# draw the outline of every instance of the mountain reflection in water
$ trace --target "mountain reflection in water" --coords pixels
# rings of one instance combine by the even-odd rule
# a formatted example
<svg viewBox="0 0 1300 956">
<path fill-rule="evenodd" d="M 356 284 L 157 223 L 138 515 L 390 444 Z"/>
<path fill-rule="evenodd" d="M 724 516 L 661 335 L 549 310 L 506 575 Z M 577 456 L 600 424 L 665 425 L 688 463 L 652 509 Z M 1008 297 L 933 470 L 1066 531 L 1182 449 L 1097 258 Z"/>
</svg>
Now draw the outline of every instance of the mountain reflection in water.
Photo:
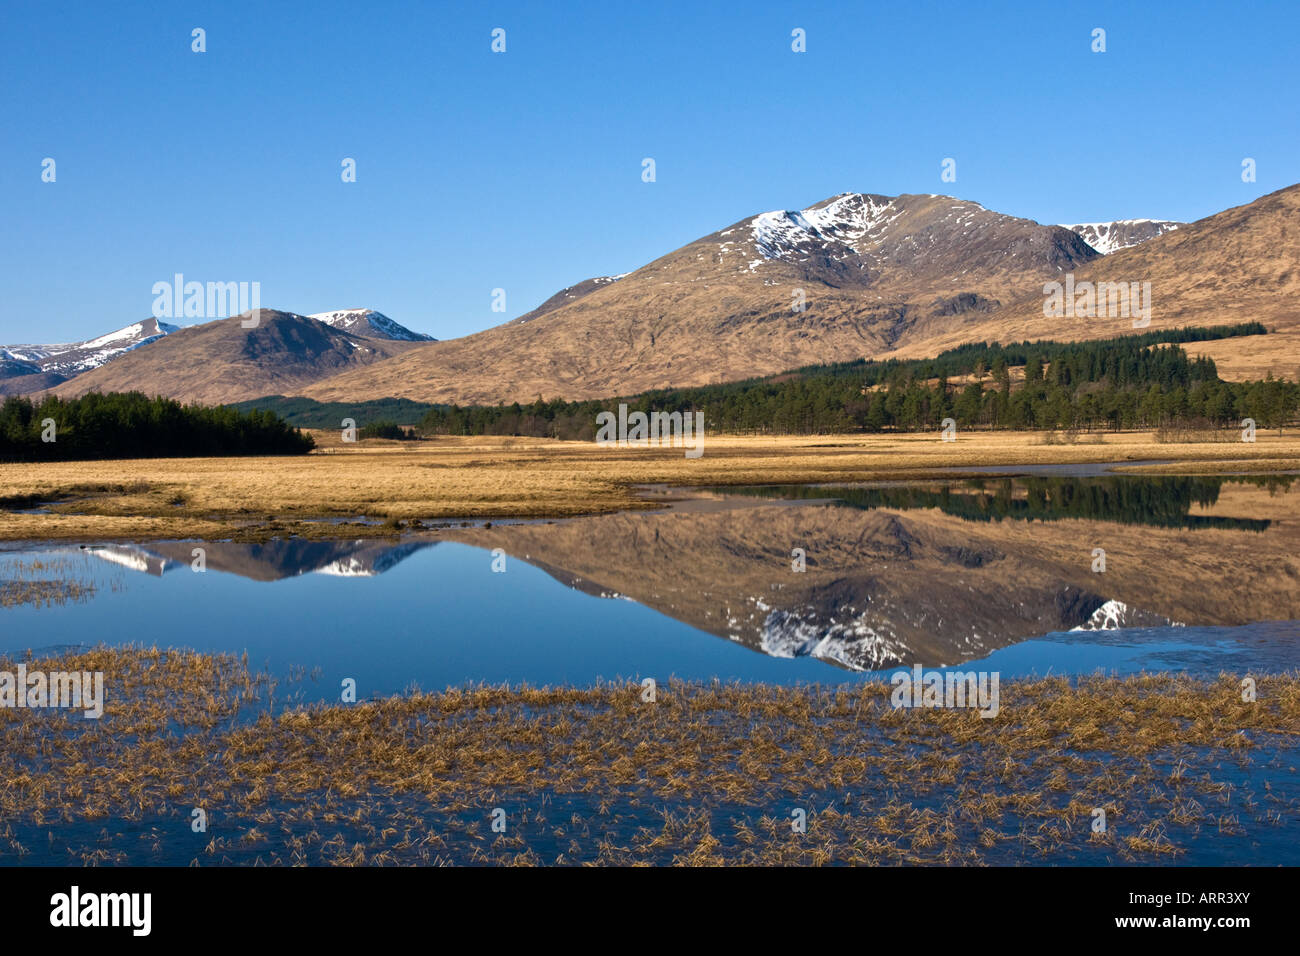
<svg viewBox="0 0 1300 956">
<path fill-rule="evenodd" d="M 1088 643 L 1087 631 L 1127 628 L 1226 627 L 1300 619 L 1300 504 L 1290 479 L 1108 476 L 997 478 L 891 487 L 797 486 L 691 491 L 696 507 L 526 524 L 444 529 L 430 537 L 339 541 L 288 539 L 259 543 L 179 541 L 84 546 L 38 545 L 48 553 L 76 553 L 154 576 L 199 596 L 208 577 L 280 583 L 250 593 L 247 584 L 227 586 L 234 600 L 262 608 L 264 621 L 303 615 L 304 601 L 335 603 L 348 612 L 317 614 L 313 634 L 342 648 L 383 639 L 395 655 L 404 653 L 394 634 L 425 641 L 430 630 L 456 623 L 461 680 L 490 679 L 502 654 L 537 655 L 526 680 L 582 672 L 593 656 L 638 670 L 647 652 L 626 631 L 629 618 L 678 675 L 709 676 L 730 651 L 701 644 L 701 631 L 774 659 L 823 661 L 821 679 L 838 679 L 827 663 L 851 671 L 960 664 L 1045 635 L 1073 632 L 1065 644 Z M 128 602 L 139 633 L 163 614 L 127 592 L 99 595 L 90 604 Z M 593 615 L 580 595 L 625 599 Z M 33 613 L 32 628 L 74 609 L 49 606 Z M 508 554 L 513 575 L 493 573 L 491 549 Z M 255 623 L 229 623 L 231 650 Z M 189 573 L 199 547 L 209 575 Z M 726 674 L 770 673 L 739 663 Z M 288 582 L 314 580 L 309 596 Z M 4 577 L 9 552 L 0 552 L 0 582 Z M 667 617 L 644 618 L 635 604 Z M 574 635 L 588 627 L 583 651 Z"/>
</svg>

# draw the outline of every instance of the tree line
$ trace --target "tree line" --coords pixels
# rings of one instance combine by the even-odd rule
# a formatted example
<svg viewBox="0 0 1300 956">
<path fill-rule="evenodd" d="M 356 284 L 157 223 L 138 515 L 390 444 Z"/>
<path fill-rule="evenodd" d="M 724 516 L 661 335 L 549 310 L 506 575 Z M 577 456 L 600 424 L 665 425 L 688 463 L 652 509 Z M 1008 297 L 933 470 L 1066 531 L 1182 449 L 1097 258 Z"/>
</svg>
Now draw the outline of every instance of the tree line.
<svg viewBox="0 0 1300 956">
<path fill-rule="evenodd" d="M 48 396 L 38 402 L 26 397 L 7 397 L 0 407 L 0 460 L 25 461 L 306 454 L 315 446 L 313 439 L 268 410 L 243 411 L 221 406 L 184 405 L 171 399 L 132 393 L 92 393 L 71 400 Z"/>
<path fill-rule="evenodd" d="M 1223 382 L 1212 359 L 1190 356 L 1179 344 L 1266 333 L 1259 322 L 1239 325 L 1180 329 L 1083 342 L 976 343 L 949 350 L 932 359 L 851 362 L 803 368 L 781 376 L 693 388 L 660 390 L 624 398 L 572 402 L 558 400 L 490 406 L 437 405 L 426 411 L 419 430 L 425 435 L 521 435 L 581 440 L 595 439 L 595 415 L 625 401 L 631 410 L 668 413 L 704 410 L 708 430 L 731 433 L 832 433 L 937 429 L 945 418 L 953 418 L 959 426 L 1016 429 L 1095 429 L 1156 428 L 1185 423 L 1203 423 L 1224 427 L 1252 417 L 1260 427 L 1279 427 L 1294 418 L 1300 403 L 1300 385 L 1271 377 L 1255 382 Z"/>
</svg>

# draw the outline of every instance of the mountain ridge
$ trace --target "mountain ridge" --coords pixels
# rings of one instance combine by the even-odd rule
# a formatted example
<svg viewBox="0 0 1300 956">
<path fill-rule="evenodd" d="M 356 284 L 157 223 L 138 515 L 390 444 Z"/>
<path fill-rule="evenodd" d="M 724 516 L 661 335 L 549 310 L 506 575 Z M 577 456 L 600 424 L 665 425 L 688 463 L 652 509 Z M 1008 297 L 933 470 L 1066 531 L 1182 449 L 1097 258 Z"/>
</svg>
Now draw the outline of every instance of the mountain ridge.
<svg viewBox="0 0 1300 956">
<path fill-rule="evenodd" d="M 1146 219 L 1050 226 L 993 211 L 976 202 L 935 194 L 840 193 L 798 210 L 773 210 L 744 218 L 621 275 L 589 278 L 557 292 L 529 312 L 489 329 L 443 342 L 412 332 L 371 308 L 305 315 L 263 309 L 271 316 L 292 316 L 299 326 L 274 341 L 254 334 L 258 347 L 230 336 L 218 350 L 183 351 L 210 338 L 176 335 L 220 322 L 171 331 L 66 381 L 25 377 L 25 384 L 71 396 L 95 389 L 137 390 L 190 400 L 233 402 L 278 393 L 332 402 L 393 398 L 464 404 L 597 398 L 760 377 L 811 365 L 865 358 L 922 357 L 973 341 L 1074 340 L 1126 334 L 1130 317 L 1069 321 L 1044 317 L 1044 292 L 1050 282 L 1152 282 L 1153 326 L 1218 325 L 1230 320 L 1270 322 L 1284 334 L 1300 334 L 1300 313 L 1289 304 L 1300 285 L 1292 222 L 1300 217 L 1300 184 L 1188 224 Z M 35 373 L 18 353 L 0 355 L 0 385 Z"/>
<path fill-rule="evenodd" d="M 54 395 L 72 398 L 91 392 L 140 391 L 187 401 L 221 404 L 277 393 L 288 393 L 329 375 L 389 358 L 419 343 L 367 337 L 343 331 L 314 318 L 262 307 L 254 328 L 242 325 L 252 317 L 250 313 L 183 328 L 53 388 Z"/>
<path fill-rule="evenodd" d="M 22 345 L 0 346 L 0 395 L 29 393 L 46 390 L 111 361 L 118 356 L 134 350 L 176 331 L 180 328 L 154 318 L 149 318 L 91 339 L 78 342 L 47 345 Z"/>
<path fill-rule="evenodd" d="M 366 376 L 351 372 L 310 386 L 303 394 L 324 401 L 390 396 L 437 402 L 531 401 L 538 397 L 591 398 L 663 387 L 706 384 L 887 351 L 904 335 L 930 325 L 941 331 L 955 313 L 990 310 L 1024 286 L 1101 256 L 1078 235 L 1064 228 L 992 212 L 978 203 L 930 194 L 879 195 L 843 192 L 800 210 L 776 210 L 748 217 L 694 241 L 612 281 L 581 283 L 520 319 L 462 338 L 424 345 Z"/>
</svg>

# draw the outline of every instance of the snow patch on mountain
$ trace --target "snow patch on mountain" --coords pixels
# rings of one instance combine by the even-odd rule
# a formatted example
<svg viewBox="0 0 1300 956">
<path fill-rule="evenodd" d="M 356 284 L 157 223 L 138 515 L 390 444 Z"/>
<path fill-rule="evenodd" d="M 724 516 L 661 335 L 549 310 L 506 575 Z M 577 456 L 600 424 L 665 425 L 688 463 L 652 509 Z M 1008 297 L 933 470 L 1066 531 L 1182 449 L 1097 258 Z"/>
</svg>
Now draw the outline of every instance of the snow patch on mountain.
<svg viewBox="0 0 1300 956">
<path fill-rule="evenodd" d="M 297 573 L 301 574 L 307 571 L 328 576 L 343 577 L 374 577 L 387 571 L 427 545 L 422 542 L 411 542 L 391 548 L 376 548 L 364 540 L 358 540 L 354 542 L 359 551 L 340 557 L 313 569 L 302 569 Z"/>
<path fill-rule="evenodd" d="M 514 324 L 523 324 L 546 315 L 568 303 L 583 298 L 595 291 L 617 282 L 632 273 L 626 272 L 620 274 L 594 277 L 564 288 L 547 300 L 540 306 L 514 320 Z"/>
<path fill-rule="evenodd" d="M 846 192 L 825 203 L 798 211 L 774 211 L 761 214 L 749 222 L 752 242 L 763 258 L 768 260 L 801 261 L 827 245 L 843 247 L 843 256 L 859 253 L 857 243 L 897 217 L 893 199 Z"/>
<path fill-rule="evenodd" d="M 1128 248 L 1177 229 L 1183 224 L 1178 222 L 1148 219 L 1128 219 L 1109 222 L 1081 223 L 1061 226 L 1076 233 L 1098 252 L 1107 255 L 1122 249 Z"/>
<path fill-rule="evenodd" d="M 10 360 L 30 364 L 37 371 L 55 374 L 67 379 L 103 365 L 114 358 L 177 331 L 179 327 L 151 318 L 86 341 L 45 345 L 16 345 L 0 347 L 0 360 Z"/>
<path fill-rule="evenodd" d="M 431 336 L 411 331 L 383 314 L 371 309 L 349 309 L 313 314 L 306 316 L 342 331 L 368 337 L 399 341 L 436 341 Z"/>
<path fill-rule="evenodd" d="M 1072 632 L 1102 630 L 1113 630 L 1130 627 L 1172 626 L 1179 627 L 1183 624 L 1150 612 L 1135 608 L 1121 601 L 1112 599 L 1105 602 L 1094 611 L 1087 621 L 1071 629 Z"/>
</svg>

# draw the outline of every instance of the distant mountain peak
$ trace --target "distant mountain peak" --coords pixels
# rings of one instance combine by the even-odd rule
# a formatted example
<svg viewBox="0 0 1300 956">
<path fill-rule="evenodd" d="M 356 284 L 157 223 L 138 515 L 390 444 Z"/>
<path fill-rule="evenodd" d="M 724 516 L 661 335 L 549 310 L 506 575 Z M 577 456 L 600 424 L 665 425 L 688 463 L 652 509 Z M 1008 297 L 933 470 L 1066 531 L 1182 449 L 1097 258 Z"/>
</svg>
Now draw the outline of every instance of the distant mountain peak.
<svg viewBox="0 0 1300 956">
<path fill-rule="evenodd" d="M 753 218 L 749 224 L 752 240 L 759 254 L 767 260 L 803 261 L 827 245 L 843 247 L 844 255 L 860 253 L 855 243 L 888 221 L 894 201 L 888 197 L 866 194 L 844 193 L 798 211 L 779 210 L 763 213 Z"/>
<path fill-rule="evenodd" d="M 849 192 L 836 195 L 802 209 L 767 211 L 713 234 L 687 247 L 715 275 L 750 274 L 770 285 L 808 280 L 836 289 L 873 288 L 883 299 L 891 290 L 923 293 L 931 290 L 992 292 L 991 299 L 1000 299 L 1024 276 L 1044 270 L 1056 271 L 1099 256 L 1080 236 L 1063 228 L 989 210 L 977 202 L 936 194 L 903 194 L 896 196 Z M 991 279 L 984 290 L 966 284 Z"/>
<path fill-rule="evenodd" d="M 345 323 L 349 317 L 372 324 L 339 327 L 317 318 L 262 306 L 259 310 L 188 326 L 165 336 L 145 350 L 134 350 L 55 387 L 55 394 L 70 398 L 91 391 L 137 391 L 204 403 L 233 402 L 271 394 L 291 394 L 306 384 L 425 345 L 425 341 L 395 323 L 387 329 L 380 320 L 386 318 L 372 310 L 352 310 L 354 317 L 344 313 L 335 321 Z"/>
<path fill-rule="evenodd" d="M 1062 226 L 1078 235 L 1104 256 L 1131 247 L 1177 229 L 1187 224 L 1171 221 L 1144 219 L 1126 219 L 1108 222 L 1082 223 Z"/>
<path fill-rule="evenodd" d="M 898 196 L 845 192 L 821 201 L 801 210 L 778 210 L 761 214 L 748 221 L 754 246 L 764 259 L 797 262 L 828 255 L 834 259 L 869 254 L 871 246 L 910 238 L 913 231 L 944 229 L 955 235 L 977 217 L 1014 223 L 1029 223 L 990 211 L 976 202 L 938 194 L 903 194 Z M 718 235 L 726 236 L 734 230 L 728 230 Z"/>
<path fill-rule="evenodd" d="M 29 393 L 46 390 L 84 373 L 98 368 L 124 354 L 179 330 L 176 326 L 151 317 L 86 341 L 43 345 L 22 345 L 0 346 L 0 395 Z"/>
<path fill-rule="evenodd" d="M 306 316 L 342 331 L 371 338 L 379 338 L 396 341 L 436 341 L 433 337 L 412 331 L 376 310 L 362 308 L 342 310 L 313 314 Z"/>
</svg>

